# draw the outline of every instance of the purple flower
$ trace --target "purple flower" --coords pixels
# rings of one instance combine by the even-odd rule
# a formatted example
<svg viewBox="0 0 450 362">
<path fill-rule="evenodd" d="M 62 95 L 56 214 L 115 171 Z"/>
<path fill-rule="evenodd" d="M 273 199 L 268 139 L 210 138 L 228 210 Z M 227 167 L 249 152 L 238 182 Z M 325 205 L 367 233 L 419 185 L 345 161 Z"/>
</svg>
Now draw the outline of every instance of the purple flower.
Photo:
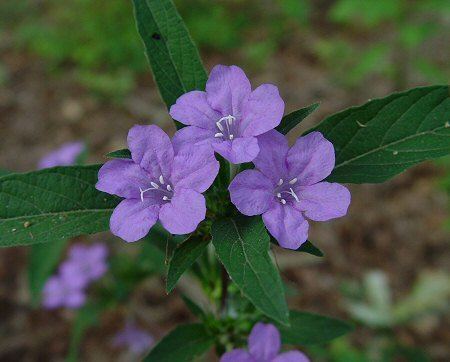
<svg viewBox="0 0 450 362">
<path fill-rule="evenodd" d="M 57 166 L 69 166 L 74 164 L 77 160 L 81 153 L 85 150 L 85 146 L 83 142 L 72 142 L 65 144 L 56 150 L 48 154 L 41 159 L 38 164 L 39 169 L 47 168 Z"/>
<path fill-rule="evenodd" d="M 279 94 L 277 87 L 269 84 L 264 84 L 252 91 L 250 83 L 243 70 L 236 66 L 217 65 L 212 70 L 206 85 L 206 92 L 200 91 L 192 91 L 182 95 L 170 109 L 170 115 L 175 119 L 189 126 L 178 131 L 174 136 L 174 140 L 178 145 L 189 144 L 208 144 L 217 152 L 230 162 L 236 164 L 252 161 L 259 152 L 258 142 L 256 137 L 278 126 L 281 120 L 284 110 L 284 103 Z"/>
<path fill-rule="evenodd" d="M 137 241 L 146 235 L 154 224 L 159 220 L 165 229 L 174 234 L 184 234 L 192 232 L 205 217 L 206 211 L 205 198 L 201 193 L 207 190 L 217 175 L 220 166 L 207 147 L 194 146 L 178 147 L 176 153 L 168 136 L 158 126 L 135 126 L 130 129 L 128 136 L 128 144 L 133 160 L 118 159 L 109 161 L 103 165 L 99 172 L 99 178 L 96 189 L 125 198 L 115 209 L 111 217 L 110 226 L 112 233 L 129 242 Z"/>
<path fill-rule="evenodd" d="M 53 276 L 48 279 L 43 290 L 43 304 L 45 308 L 52 309 L 60 307 L 65 307 L 73 309 L 81 307 L 85 302 L 86 296 L 82 287 L 72 282 L 74 281 L 61 275 L 59 276 Z"/>
<path fill-rule="evenodd" d="M 96 243 L 92 245 L 74 244 L 69 251 L 69 258 L 60 265 L 60 274 L 64 276 L 65 278 L 70 279 L 72 284 L 84 288 L 91 282 L 98 279 L 104 275 L 108 268 L 106 261 L 108 251 L 105 245 L 101 243 Z"/>
<path fill-rule="evenodd" d="M 253 328 L 248 338 L 248 350 L 242 349 L 235 349 L 226 353 L 221 357 L 220 362 L 307 362 L 310 360 L 304 354 L 298 351 L 291 351 L 279 354 L 281 346 L 281 340 L 279 331 L 275 326 L 271 324 L 257 323 Z"/>
<path fill-rule="evenodd" d="M 145 352 L 153 345 L 154 341 L 153 337 L 150 334 L 143 330 L 138 328 L 134 325 L 128 322 L 125 327 L 121 332 L 117 333 L 113 340 L 113 345 L 119 347 L 125 347 L 129 349 L 134 355 L 139 355 Z"/>
<path fill-rule="evenodd" d="M 249 216 L 262 214 L 263 220 L 268 230 L 278 241 L 283 248 L 296 249 L 307 240 L 309 224 L 306 218 L 316 221 L 324 221 L 346 215 L 350 201 L 350 192 L 343 186 L 337 183 L 319 182 L 331 174 L 335 164 L 334 146 L 318 132 L 313 132 L 303 137 L 298 138 L 293 147 L 289 148 L 286 137 L 277 131 L 273 130 L 259 137 L 260 153 L 254 161 L 256 169 L 243 171 L 236 176 L 229 187 L 231 200 L 241 213 Z"/>
</svg>

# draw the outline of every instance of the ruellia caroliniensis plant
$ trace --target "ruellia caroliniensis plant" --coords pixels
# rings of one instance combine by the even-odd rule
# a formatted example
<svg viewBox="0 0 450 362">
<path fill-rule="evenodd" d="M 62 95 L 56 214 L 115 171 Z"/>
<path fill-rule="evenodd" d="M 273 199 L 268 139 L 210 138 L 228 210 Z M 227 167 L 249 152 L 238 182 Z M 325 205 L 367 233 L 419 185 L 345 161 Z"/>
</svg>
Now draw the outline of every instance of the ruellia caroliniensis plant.
<svg viewBox="0 0 450 362">
<path fill-rule="evenodd" d="M 5 247 L 49 243 L 59 243 L 76 236 L 109 230 L 123 240 L 136 243 L 146 250 L 150 245 L 163 251 L 159 260 L 151 253 L 144 254 L 155 263 L 166 261 L 166 292 L 172 292 L 181 276 L 186 272 L 197 280 L 204 295 L 201 303 L 182 297 L 199 322 L 179 325 L 159 341 L 145 357 L 146 361 L 192 361 L 208 353 L 207 361 L 213 352 L 224 361 L 306 361 L 303 351 L 311 344 L 324 343 L 353 330 L 346 322 L 321 315 L 288 309 L 284 285 L 272 256 L 272 249 L 279 247 L 291 250 L 300 259 L 305 252 L 319 257 L 324 255 L 308 238 L 309 224 L 345 216 L 351 201 L 349 191 L 343 184 L 379 183 L 389 179 L 418 163 L 450 154 L 450 108 L 448 85 L 425 86 L 397 93 L 333 114 L 289 144 L 285 135 L 319 106 L 314 104 L 285 115 L 283 101 L 276 86 L 267 84 L 252 87 L 243 70 L 236 66 L 216 65 L 207 77 L 195 45 L 171 0 L 134 0 L 135 16 L 157 86 L 178 130 L 172 138 L 150 122 L 132 127 L 128 134 L 128 148 L 107 154 L 109 160 L 103 165 L 53 167 L 22 174 L 6 174 L 0 178 L 0 245 Z"/>
</svg>

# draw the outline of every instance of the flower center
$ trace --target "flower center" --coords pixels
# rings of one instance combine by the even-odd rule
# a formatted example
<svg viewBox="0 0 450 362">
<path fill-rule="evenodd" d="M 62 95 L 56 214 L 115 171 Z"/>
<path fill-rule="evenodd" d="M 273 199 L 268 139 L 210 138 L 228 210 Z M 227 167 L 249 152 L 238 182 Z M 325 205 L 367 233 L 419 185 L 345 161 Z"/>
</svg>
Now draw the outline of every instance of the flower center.
<svg viewBox="0 0 450 362">
<path fill-rule="evenodd" d="M 236 121 L 236 117 L 232 116 L 233 115 L 230 115 L 223 117 L 216 122 L 217 130 L 219 131 L 213 136 L 217 138 L 221 138 L 224 140 L 231 140 L 231 141 L 235 138 L 237 131 Z"/>
<path fill-rule="evenodd" d="M 292 186 L 297 182 L 297 178 L 293 178 L 293 179 L 286 183 L 281 178 L 277 184 L 277 186 L 274 190 L 274 193 L 280 203 L 284 205 L 289 201 L 301 202 L 298 196 L 295 192 Z"/>
<path fill-rule="evenodd" d="M 160 175 L 158 181 L 156 182 L 150 182 L 151 187 L 147 188 L 148 189 L 143 189 L 139 186 L 141 202 L 145 201 L 144 200 L 144 194 L 147 192 L 151 191 L 159 193 L 163 201 L 170 201 L 173 195 L 173 188 L 170 184 L 165 182 L 163 175 Z"/>
</svg>

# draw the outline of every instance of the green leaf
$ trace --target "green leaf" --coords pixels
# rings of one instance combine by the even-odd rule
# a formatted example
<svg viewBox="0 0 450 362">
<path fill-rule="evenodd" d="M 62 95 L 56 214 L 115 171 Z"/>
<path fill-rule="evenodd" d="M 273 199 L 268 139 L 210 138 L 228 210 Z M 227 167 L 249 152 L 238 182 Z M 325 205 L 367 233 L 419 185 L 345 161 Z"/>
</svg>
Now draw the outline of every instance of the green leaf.
<svg viewBox="0 0 450 362">
<path fill-rule="evenodd" d="M 67 239 L 57 241 L 44 244 L 36 244 L 31 246 L 28 265 L 28 279 L 32 303 L 35 307 L 40 303 L 42 289 L 45 283 L 56 267 L 67 244 Z"/>
<path fill-rule="evenodd" d="M 181 297 L 184 302 L 186 306 L 193 315 L 200 319 L 202 319 L 205 317 L 205 313 L 200 306 L 193 301 L 188 297 L 184 295 L 181 296 Z"/>
<path fill-rule="evenodd" d="M 152 350 L 143 361 L 148 362 L 190 362 L 194 360 L 194 357 L 201 355 L 210 349 L 214 343 L 214 337 L 209 334 L 205 327 L 201 324 L 185 324 L 177 327 L 164 337 Z"/>
<path fill-rule="evenodd" d="M 323 252 L 309 241 L 309 240 L 306 241 L 297 249 L 293 251 L 302 252 L 304 252 L 315 256 L 322 257 L 324 256 Z M 276 239 L 271 236 L 270 237 L 270 242 L 275 245 L 279 247 L 280 247 Z"/>
<path fill-rule="evenodd" d="M 278 271 L 269 254 L 269 238 L 261 218 L 235 217 L 237 218 L 216 221 L 212 226 L 211 231 L 214 245 L 217 254 L 232 279 L 244 294 L 261 312 L 283 324 L 289 325 L 289 313 L 286 303 L 283 285 Z"/>
<path fill-rule="evenodd" d="M 204 89 L 207 77 L 197 49 L 192 40 L 184 23 L 171 0 L 161 0 L 157 1 L 147 0 L 133 0 L 138 30 L 146 49 L 146 53 L 150 63 L 156 83 L 163 99 L 168 108 L 175 103 L 178 97 L 185 93 L 196 89 L 200 90 Z"/>
<path fill-rule="evenodd" d="M 319 107 L 319 103 L 315 103 L 311 105 L 303 108 L 302 108 L 291 113 L 283 117 L 280 124 L 275 129 L 283 134 L 286 134 L 301 122 L 308 116 L 312 113 Z"/>
<path fill-rule="evenodd" d="M 314 130 L 319 131 L 334 144 L 336 155 L 336 164 L 332 174 L 326 179 L 332 181 L 354 183 L 371 183 L 382 182 L 416 164 L 425 160 L 441 157 L 450 153 L 450 102 L 448 86 L 432 86 L 413 89 L 405 92 L 395 93 L 385 98 L 373 100 L 359 107 L 354 107 L 331 116 L 326 119 Z"/>
<path fill-rule="evenodd" d="M 0 247 L 6 247 L 64 240 L 78 235 L 94 233 L 109 230 L 109 217 L 120 199 L 95 190 L 99 165 L 81 166 L 58 167 L 22 174 L 12 174 L 0 178 Z"/>
<path fill-rule="evenodd" d="M 282 341 L 284 344 L 305 345 L 324 343 L 350 332 L 353 330 L 353 326 L 341 320 L 313 313 L 290 310 L 290 316 L 291 326 L 287 327 L 282 325 L 277 325 L 280 331 L 282 337 Z"/>
<path fill-rule="evenodd" d="M 108 153 L 105 157 L 112 158 L 127 159 L 131 159 L 131 152 L 127 149 L 121 149 Z"/>
<path fill-rule="evenodd" d="M 72 331 L 71 335 L 68 355 L 66 359 L 67 362 L 77 362 L 79 358 L 80 345 L 87 330 L 98 323 L 100 314 L 104 310 L 104 306 L 100 304 L 91 303 L 85 305 L 78 311 L 72 327 Z"/>
<path fill-rule="evenodd" d="M 174 288 L 179 279 L 182 275 L 203 253 L 206 248 L 210 242 L 210 240 L 204 240 L 193 237 L 191 237 L 176 247 L 176 248 L 170 261 L 167 275 L 166 290 L 169 294 Z"/>
<path fill-rule="evenodd" d="M 0 170 L 0 177 L 5 176 L 12 173 L 12 172 L 7 170 L 1 169 Z"/>
</svg>

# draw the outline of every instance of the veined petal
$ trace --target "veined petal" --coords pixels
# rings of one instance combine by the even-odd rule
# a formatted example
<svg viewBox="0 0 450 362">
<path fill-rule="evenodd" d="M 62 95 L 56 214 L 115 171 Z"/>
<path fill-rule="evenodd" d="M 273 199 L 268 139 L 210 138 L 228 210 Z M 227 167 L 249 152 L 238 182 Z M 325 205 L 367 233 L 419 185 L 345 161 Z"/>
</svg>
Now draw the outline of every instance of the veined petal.
<svg viewBox="0 0 450 362">
<path fill-rule="evenodd" d="M 243 101 L 251 94 L 251 86 L 249 81 L 243 70 L 236 66 L 216 65 L 212 70 L 206 85 L 207 100 L 211 107 L 222 114 L 223 116 L 232 115 L 236 117 L 240 116 Z"/>
<path fill-rule="evenodd" d="M 257 137 L 260 150 L 257 156 L 253 161 L 257 169 L 259 170 L 276 184 L 281 179 L 288 177 L 288 172 L 286 162 L 286 157 L 289 149 L 287 137 L 275 130 L 272 130 Z"/>
<path fill-rule="evenodd" d="M 139 188 L 146 189 L 151 181 L 150 176 L 137 164 L 131 160 L 119 159 L 115 159 L 107 162 L 100 168 L 98 175 L 98 182 L 95 184 L 97 189 L 104 192 L 126 198 L 140 198 L 140 192 Z"/>
<path fill-rule="evenodd" d="M 344 186 L 337 183 L 321 182 L 314 185 L 301 187 L 298 187 L 296 191 L 300 199 L 299 203 L 294 205 L 298 210 L 303 211 L 306 217 L 315 221 L 325 221 L 346 215 L 351 199 L 350 191 Z"/>
<path fill-rule="evenodd" d="M 245 137 L 259 135 L 273 129 L 280 124 L 284 111 L 284 102 L 282 99 L 276 86 L 269 84 L 263 84 L 254 90 L 243 104 L 241 118 L 239 125 L 241 135 Z"/>
<path fill-rule="evenodd" d="M 223 115 L 212 109 L 207 100 L 206 93 L 201 91 L 191 91 L 180 96 L 177 100 L 175 104 L 170 107 L 170 116 L 183 124 L 196 126 L 201 128 L 215 130 L 216 128 L 216 123 Z"/>
<path fill-rule="evenodd" d="M 130 129 L 127 140 L 129 148 L 131 152 L 133 161 L 138 164 L 151 175 L 154 179 L 158 179 L 161 174 L 164 178 L 169 179 L 174 155 L 174 151 L 169 137 L 162 129 L 154 125 L 148 125 L 144 126 L 136 125 Z"/>
<path fill-rule="evenodd" d="M 144 197 L 144 201 L 133 199 L 124 199 L 114 210 L 110 220 L 110 228 L 112 233 L 128 242 L 133 242 L 139 240 L 147 235 L 151 227 L 155 224 L 158 219 L 158 213 L 161 205 L 153 204 Z"/>
<path fill-rule="evenodd" d="M 186 234 L 194 231 L 202 220 L 204 220 L 206 213 L 206 205 L 204 196 L 196 191 L 189 189 L 176 189 L 170 202 L 165 204 L 162 206 L 159 214 L 159 218 L 164 228 L 173 234 Z"/>
<path fill-rule="evenodd" d="M 201 193 L 207 190 L 211 185 L 219 172 L 220 164 L 215 158 L 210 146 L 206 145 L 200 146 L 187 146 L 179 150 L 174 159 L 171 180 L 175 188 L 189 188 Z"/>
<path fill-rule="evenodd" d="M 253 328 L 248 338 L 248 346 L 250 354 L 257 360 L 266 361 L 271 361 L 278 353 L 280 349 L 281 345 L 281 339 L 280 334 L 278 330 L 275 326 L 271 324 L 257 323 Z"/>
<path fill-rule="evenodd" d="M 214 143 L 220 142 L 218 138 L 214 138 L 215 131 L 201 128 L 194 126 L 189 126 L 181 129 L 176 132 L 172 139 L 172 142 L 175 153 L 178 153 L 180 149 L 189 146 L 197 146 L 210 145 Z M 214 153 L 214 151 L 211 147 L 211 153 Z"/>
<path fill-rule="evenodd" d="M 308 357 L 306 355 L 299 351 L 291 351 L 280 354 L 276 358 L 271 361 L 273 362 L 308 362 L 310 361 Z"/>
<path fill-rule="evenodd" d="M 257 362 L 257 360 L 253 358 L 250 354 L 250 353 L 243 349 L 235 349 L 231 351 L 226 353 L 220 358 L 220 362 Z"/>
<path fill-rule="evenodd" d="M 333 145 L 330 141 L 326 140 L 320 132 L 313 132 L 297 139 L 296 143 L 289 149 L 287 157 L 287 163 L 289 171 L 291 177 L 297 177 L 299 185 L 311 185 L 323 180 L 332 172 L 335 164 L 335 154 Z"/>
<path fill-rule="evenodd" d="M 252 161 L 259 153 L 259 149 L 258 142 L 256 137 L 249 137 L 245 138 L 237 138 L 232 141 L 224 141 L 212 144 L 213 149 L 223 157 L 233 164 L 238 164 Z"/>
<path fill-rule="evenodd" d="M 271 235 L 275 238 L 282 247 L 288 249 L 298 249 L 307 239 L 309 226 L 307 220 L 303 217 L 302 213 L 288 204 L 282 206 L 279 202 L 274 202 L 269 210 L 263 214 L 263 221 Z"/>
<path fill-rule="evenodd" d="M 242 214 L 249 216 L 259 215 L 267 211 L 273 199 L 273 187 L 271 181 L 260 172 L 256 170 L 246 170 L 236 175 L 229 187 L 230 197 L 232 202 Z"/>
</svg>

